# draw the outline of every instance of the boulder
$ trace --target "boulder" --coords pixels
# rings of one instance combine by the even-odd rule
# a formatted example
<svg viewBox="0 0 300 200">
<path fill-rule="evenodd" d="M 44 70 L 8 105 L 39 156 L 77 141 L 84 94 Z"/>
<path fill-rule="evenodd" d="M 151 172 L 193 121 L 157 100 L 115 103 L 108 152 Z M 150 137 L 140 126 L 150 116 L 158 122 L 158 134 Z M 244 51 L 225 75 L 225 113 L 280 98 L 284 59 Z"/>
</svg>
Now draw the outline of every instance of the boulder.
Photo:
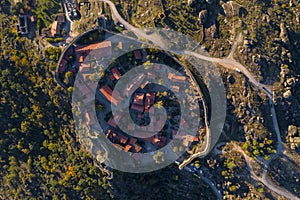
<svg viewBox="0 0 300 200">
<path fill-rule="evenodd" d="M 292 125 L 289 125 L 288 130 L 288 136 L 292 136 L 290 137 L 296 136 L 298 131 L 296 126 Z"/>
<path fill-rule="evenodd" d="M 280 37 L 282 42 L 288 45 L 290 44 L 290 42 L 287 29 L 284 23 L 281 23 L 280 26 Z"/>
<path fill-rule="evenodd" d="M 300 23 L 300 12 L 296 13 L 296 20 L 299 25 Z"/>
<path fill-rule="evenodd" d="M 287 90 L 283 95 L 283 97 L 287 99 L 292 95 L 291 90 Z"/>
<path fill-rule="evenodd" d="M 218 30 L 215 24 L 214 24 L 208 28 L 207 31 L 208 35 L 211 35 L 212 38 L 217 38 L 218 36 Z"/>
<path fill-rule="evenodd" d="M 201 10 L 203 11 L 199 12 L 199 21 L 200 25 L 204 25 L 208 18 L 208 11 L 206 10 Z"/>
<path fill-rule="evenodd" d="M 237 3 L 232 1 L 228 1 L 228 2 L 223 4 L 222 7 L 226 16 L 227 17 L 231 17 L 240 16 L 246 11 L 241 5 Z"/>
<path fill-rule="evenodd" d="M 244 45 L 245 47 L 249 47 L 253 45 L 254 43 L 255 42 L 251 39 L 245 39 L 244 41 Z"/>
<path fill-rule="evenodd" d="M 294 86 L 296 84 L 297 80 L 296 78 L 289 78 L 288 80 L 287 78 L 286 84 L 287 82 L 287 86 Z"/>
<path fill-rule="evenodd" d="M 188 5 L 192 7 L 193 6 L 196 4 L 197 0 L 188 0 Z"/>
</svg>

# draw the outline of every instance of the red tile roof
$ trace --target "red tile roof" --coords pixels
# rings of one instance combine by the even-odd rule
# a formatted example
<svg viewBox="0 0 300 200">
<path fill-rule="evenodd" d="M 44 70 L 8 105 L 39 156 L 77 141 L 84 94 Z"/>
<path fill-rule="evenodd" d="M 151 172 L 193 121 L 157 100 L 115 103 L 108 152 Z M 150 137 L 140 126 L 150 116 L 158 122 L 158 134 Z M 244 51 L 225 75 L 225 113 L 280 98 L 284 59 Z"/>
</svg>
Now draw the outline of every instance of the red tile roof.
<svg viewBox="0 0 300 200">
<path fill-rule="evenodd" d="M 186 77 L 184 76 L 178 75 L 172 74 L 174 73 L 169 73 L 168 75 L 168 79 L 173 80 L 171 81 L 182 82 L 186 80 Z"/>
<path fill-rule="evenodd" d="M 113 76 L 115 75 L 110 75 L 110 80 L 112 81 L 117 79 Z"/>
<path fill-rule="evenodd" d="M 103 52 L 105 54 L 111 54 L 111 41 L 104 41 L 102 42 L 93 44 L 83 45 L 78 45 L 76 48 L 76 52 L 95 51 L 93 50 L 103 50 L 100 52 Z M 105 50 L 110 50 L 107 52 L 105 52 Z"/>
<path fill-rule="evenodd" d="M 144 106 L 143 105 L 133 104 L 131 105 L 131 109 L 141 112 L 145 111 L 144 110 Z"/>
<path fill-rule="evenodd" d="M 117 81 L 118 80 L 120 79 L 122 75 L 121 74 L 117 68 L 113 68 L 112 71 L 113 75 Z"/>
<path fill-rule="evenodd" d="M 102 42 L 93 44 L 85 45 L 80 45 L 76 47 L 76 51 L 77 57 L 83 56 L 83 59 L 88 55 L 94 56 L 96 58 L 100 58 L 98 59 L 111 55 L 112 53 L 111 41 L 104 41 Z"/>
<path fill-rule="evenodd" d="M 90 72 L 90 66 L 86 64 L 82 64 L 79 68 L 79 70 L 81 73 L 85 73 Z"/>
<path fill-rule="evenodd" d="M 128 142 L 128 137 L 121 135 L 119 135 L 119 142 L 122 144 L 126 144 L 127 140 Z"/>
<path fill-rule="evenodd" d="M 148 93 L 146 94 L 145 103 L 145 108 L 147 112 L 148 110 L 151 106 L 152 105 L 154 104 L 155 100 L 155 93 Z"/>
<path fill-rule="evenodd" d="M 137 139 L 132 137 L 131 139 L 130 137 L 129 144 L 134 145 L 137 141 Z"/>
<path fill-rule="evenodd" d="M 142 149 L 142 147 L 136 143 L 132 146 L 134 146 L 135 150 L 137 153 L 141 151 Z"/>
<path fill-rule="evenodd" d="M 171 89 L 173 91 L 178 93 L 180 91 L 180 87 L 178 86 L 173 85 Z"/>
<path fill-rule="evenodd" d="M 133 147 L 130 145 L 126 145 L 124 149 L 125 152 L 127 152 Z"/>
<path fill-rule="evenodd" d="M 81 54 L 79 58 L 79 63 L 82 63 L 84 60 L 84 58 Z"/>
<path fill-rule="evenodd" d="M 140 105 L 144 105 L 144 100 L 143 102 L 145 94 L 143 93 L 137 93 L 137 95 L 136 93 L 133 101 L 133 104 Z"/>
<path fill-rule="evenodd" d="M 116 95 L 115 99 L 112 95 L 113 93 L 113 92 L 109 86 L 108 85 L 104 85 L 106 86 L 103 86 L 100 90 L 101 93 L 111 102 L 116 105 L 121 101 L 123 100 L 121 96 L 117 93 L 115 93 Z"/>
<path fill-rule="evenodd" d="M 161 140 L 156 144 L 160 147 L 161 147 L 165 146 L 167 139 L 166 137 L 162 136 L 159 138 Z"/>
</svg>

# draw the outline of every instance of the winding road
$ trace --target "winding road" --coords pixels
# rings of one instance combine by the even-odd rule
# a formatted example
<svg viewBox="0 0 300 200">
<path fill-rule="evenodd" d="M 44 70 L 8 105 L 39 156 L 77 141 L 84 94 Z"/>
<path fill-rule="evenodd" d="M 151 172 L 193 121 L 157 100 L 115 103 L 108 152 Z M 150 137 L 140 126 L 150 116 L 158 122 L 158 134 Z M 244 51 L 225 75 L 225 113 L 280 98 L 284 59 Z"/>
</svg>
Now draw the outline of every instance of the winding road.
<svg viewBox="0 0 300 200">
<path fill-rule="evenodd" d="M 233 55 L 238 44 L 242 39 L 241 33 L 234 43 L 232 49 L 228 57 L 224 58 L 216 58 L 199 54 L 195 52 L 185 50 L 181 52 L 178 52 L 179 54 L 193 56 L 200 59 L 218 64 L 230 70 L 240 71 L 250 82 L 262 91 L 267 95 L 269 99 L 270 109 L 272 114 L 272 118 L 274 125 L 274 129 L 276 133 L 278 145 L 277 146 L 277 151 L 275 155 L 273 155 L 269 161 L 264 161 L 264 170 L 262 178 L 256 176 L 253 172 L 251 165 L 252 159 L 246 155 L 244 151 L 240 148 L 239 150 L 243 155 L 249 167 L 249 169 L 254 178 L 261 182 L 270 189 L 279 194 L 287 198 L 292 199 L 300 199 L 295 196 L 287 191 L 277 186 L 268 180 L 266 173 L 269 165 L 278 155 L 283 154 L 284 148 L 282 144 L 281 136 L 276 114 L 275 108 L 272 99 L 272 93 L 270 89 L 265 85 L 257 81 L 253 75 L 240 63 L 233 59 Z M 123 19 L 119 13 L 114 3 L 109 0 L 98 0 L 108 4 L 114 17 L 118 20 L 119 23 L 123 24 L 126 29 L 136 34 L 137 36 L 150 41 L 154 44 L 167 51 L 169 49 L 163 41 L 160 36 L 155 33 L 147 34 L 143 31 L 133 26 Z M 210 150 L 210 148 L 207 149 Z"/>
</svg>

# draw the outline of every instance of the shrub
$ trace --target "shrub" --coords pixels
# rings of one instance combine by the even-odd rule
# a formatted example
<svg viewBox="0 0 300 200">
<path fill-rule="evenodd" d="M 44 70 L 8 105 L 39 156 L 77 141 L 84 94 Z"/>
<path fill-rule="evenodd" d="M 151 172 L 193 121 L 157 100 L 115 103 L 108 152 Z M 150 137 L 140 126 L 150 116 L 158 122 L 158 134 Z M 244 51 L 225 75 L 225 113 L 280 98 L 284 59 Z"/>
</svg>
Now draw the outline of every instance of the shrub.
<svg viewBox="0 0 300 200">
<path fill-rule="evenodd" d="M 64 41 L 64 39 L 62 38 L 56 38 L 55 37 L 54 42 L 57 43 Z"/>
<path fill-rule="evenodd" d="M 46 41 L 50 43 L 53 43 L 54 41 L 54 39 L 52 38 L 46 38 Z"/>
</svg>

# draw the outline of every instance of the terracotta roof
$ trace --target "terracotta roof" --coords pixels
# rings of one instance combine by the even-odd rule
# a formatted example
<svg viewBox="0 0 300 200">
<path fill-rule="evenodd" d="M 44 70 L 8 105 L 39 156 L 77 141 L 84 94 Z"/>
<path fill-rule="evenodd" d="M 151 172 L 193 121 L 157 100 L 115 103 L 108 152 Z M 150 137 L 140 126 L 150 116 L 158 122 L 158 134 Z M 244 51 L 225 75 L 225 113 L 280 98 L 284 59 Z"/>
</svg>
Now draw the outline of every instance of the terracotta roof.
<svg viewBox="0 0 300 200">
<path fill-rule="evenodd" d="M 119 49 L 123 49 L 123 43 L 121 42 L 119 42 L 117 46 Z"/>
<path fill-rule="evenodd" d="M 111 41 L 104 41 L 102 42 L 93 44 L 83 45 L 79 45 L 76 47 L 76 51 L 89 51 L 97 49 L 103 49 L 101 48 L 111 47 Z"/>
<path fill-rule="evenodd" d="M 152 143 L 156 143 L 160 141 L 160 139 L 156 136 L 151 136 L 153 137 L 145 138 L 143 139 L 145 140 Z"/>
<path fill-rule="evenodd" d="M 122 97 L 118 96 L 120 95 L 116 93 L 116 97 L 115 99 L 112 95 L 113 91 L 111 89 L 108 85 L 103 86 L 100 90 L 100 91 L 107 99 L 108 100 L 114 104 L 116 105 L 120 102 L 118 101 L 122 101 Z"/>
<path fill-rule="evenodd" d="M 180 87 L 178 86 L 173 85 L 171 88 L 171 90 L 178 93 L 180 91 Z"/>
<path fill-rule="evenodd" d="M 120 135 L 119 136 L 119 142 L 122 144 L 126 144 L 126 143 L 128 139 L 126 136 Z"/>
<path fill-rule="evenodd" d="M 144 105 L 144 100 L 143 102 L 145 94 L 143 93 L 136 93 L 133 101 L 133 104 L 142 105 Z"/>
<path fill-rule="evenodd" d="M 131 139 L 130 137 L 129 144 L 134 145 L 137 141 L 137 139 L 132 137 Z"/>
<path fill-rule="evenodd" d="M 84 61 L 84 57 L 81 55 L 79 58 L 79 63 L 82 63 Z"/>
<path fill-rule="evenodd" d="M 145 103 L 145 108 L 148 112 L 148 110 L 151 106 L 152 105 L 154 104 L 155 100 L 155 93 L 148 93 L 146 94 Z"/>
<path fill-rule="evenodd" d="M 76 47 L 76 52 L 81 55 L 85 55 L 91 52 L 93 52 L 93 55 L 98 58 L 104 57 L 112 54 L 112 52 L 111 41 L 104 41 L 102 42 L 93 44 L 85 45 L 80 45 Z"/>
<path fill-rule="evenodd" d="M 59 35 L 61 30 L 58 22 L 56 21 L 54 21 L 51 26 L 51 36 L 54 37 L 57 35 Z"/>
<path fill-rule="evenodd" d="M 154 144 L 155 144 L 160 147 L 164 146 L 166 142 L 167 138 L 163 136 L 158 136 L 156 135 L 148 138 L 144 138 L 144 140 L 145 140 Z"/>
<path fill-rule="evenodd" d="M 126 145 L 124 149 L 125 152 L 127 152 L 133 147 L 130 145 Z"/>
<path fill-rule="evenodd" d="M 90 72 L 90 66 L 88 65 L 82 65 L 79 67 L 79 71 L 82 73 L 85 73 Z"/>
<path fill-rule="evenodd" d="M 109 125 L 115 128 L 116 128 L 117 125 L 114 119 L 112 118 L 114 117 L 111 117 L 108 122 Z"/>
<path fill-rule="evenodd" d="M 199 141 L 199 137 L 197 136 L 195 136 L 193 140 L 194 142 L 198 142 Z"/>
<path fill-rule="evenodd" d="M 142 149 L 142 147 L 136 143 L 132 146 L 134 146 L 135 150 L 137 153 L 141 151 Z"/>
<path fill-rule="evenodd" d="M 109 129 L 108 129 L 105 135 L 106 135 L 106 138 L 109 138 L 111 134 L 112 131 Z"/>
<path fill-rule="evenodd" d="M 120 79 L 122 75 L 121 74 L 117 68 L 113 68 L 112 71 L 113 75 L 117 81 L 118 80 Z"/>
<path fill-rule="evenodd" d="M 131 105 L 131 109 L 141 112 L 145 111 L 144 110 L 144 106 L 143 105 L 133 104 Z"/>
<path fill-rule="evenodd" d="M 168 79 L 173 80 L 171 81 L 182 82 L 186 80 L 186 77 L 184 76 L 178 75 L 172 74 L 174 73 L 169 73 L 168 75 Z"/>
<path fill-rule="evenodd" d="M 115 143 L 113 143 L 116 148 L 120 151 L 123 151 L 124 147 L 122 145 Z"/>
<path fill-rule="evenodd" d="M 116 80 L 114 76 L 112 75 L 109 76 L 111 81 Z"/>
<path fill-rule="evenodd" d="M 161 147 L 165 146 L 167 138 L 163 136 L 159 138 L 161 139 L 160 140 L 157 144 L 157 146 Z"/>
</svg>

